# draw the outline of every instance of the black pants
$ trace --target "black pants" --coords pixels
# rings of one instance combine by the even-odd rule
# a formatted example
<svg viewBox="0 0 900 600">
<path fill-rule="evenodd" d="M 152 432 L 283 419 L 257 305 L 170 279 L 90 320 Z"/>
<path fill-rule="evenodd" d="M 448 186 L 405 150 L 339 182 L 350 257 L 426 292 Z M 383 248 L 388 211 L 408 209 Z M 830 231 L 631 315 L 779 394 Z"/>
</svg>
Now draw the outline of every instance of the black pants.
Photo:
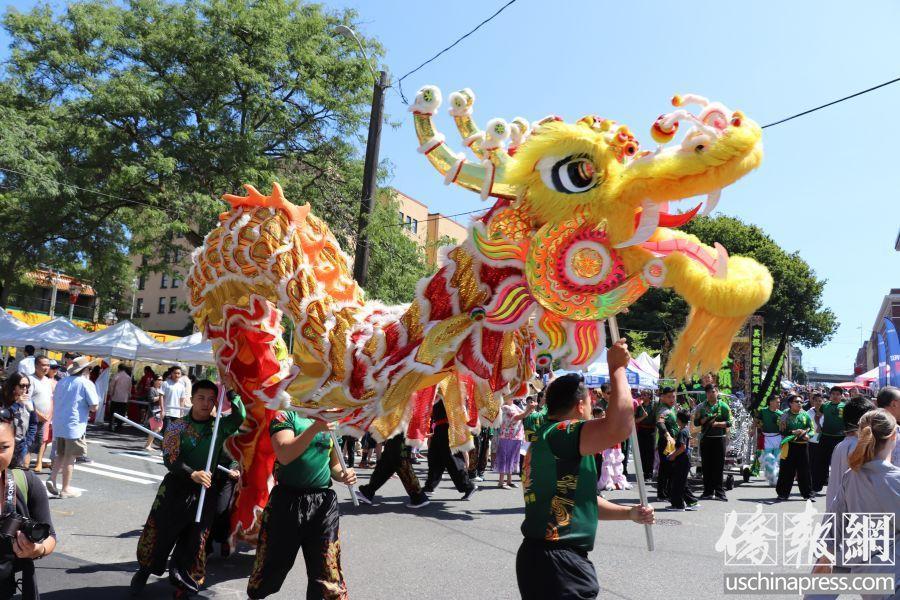
<svg viewBox="0 0 900 600">
<path fill-rule="evenodd" d="M 230 543 L 230 523 L 232 503 L 238 481 L 216 469 L 216 473 L 213 478 L 213 485 L 209 492 L 214 492 L 215 501 L 214 518 L 211 528 L 210 536 L 213 540 L 222 544 Z"/>
<path fill-rule="evenodd" d="M 777 496 L 784 498 L 790 495 L 795 475 L 798 481 L 798 486 L 802 497 L 807 498 L 812 497 L 808 449 L 806 443 L 789 443 L 788 456 L 780 460 L 779 473 L 776 485 Z"/>
<path fill-rule="evenodd" d="M 660 456 L 661 464 L 661 470 L 664 463 L 669 463 L 670 479 L 669 495 L 672 506 L 679 508 L 683 508 L 687 505 L 696 503 L 697 499 L 689 487 L 688 480 L 690 469 L 690 460 L 686 454 L 681 454 L 673 461 L 669 461 Z"/>
<path fill-rule="evenodd" d="M 425 499 L 423 492 L 410 460 L 410 448 L 404 444 L 405 440 L 401 434 L 390 439 L 383 444 L 381 456 L 378 460 L 373 471 L 368 484 L 360 486 L 360 491 L 371 499 L 380 487 L 391 478 L 394 473 L 398 475 L 408 495 L 414 503 Z"/>
<path fill-rule="evenodd" d="M 473 436 L 474 447 L 469 456 L 470 460 L 468 474 L 471 479 L 477 476 L 483 477 L 487 467 L 490 444 L 492 434 L 489 428 L 482 427 L 478 435 Z"/>
<path fill-rule="evenodd" d="M 342 437 L 342 447 L 346 454 L 346 464 L 348 468 L 353 468 L 355 463 L 355 449 L 357 438 L 346 435 Z"/>
<path fill-rule="evenodd" d="M 336 495 L 333 490 L 298 490 L 278 483 L 273 489 L 262 517 L 256 556 L 248 584 L 248 597 L 255 599 L 264 598 L 279 591 L 284 581 L 294 564 L 298 552 L 302 547 L 308 580 L 305 596 L 307 600 L 344 599 L 348 597 L 340 562 L 339 513 Z"/>
<path fill-rule="evenodd" d="M 654 461 L 655 429 L 637 428 L 638 447 L 641 458 L 643 473 L 646 480 L 652 478 Z"/>
<path fill-rule="evenodd" d="M 113 415 L 117 414 L 127 418 L 127 410 L 128 404 L 121 402 L 111 402 L 110 407 L 111 412 L 109 424 L 109 431 L 119 430 L 124 423 L 120 420 L 115 418 Z"/>
<path fill-rule="evenodd" d="M 627 478 L 628 472 L 628 460 L 629 452 L 631 448 L 631 440 L 630 436 L 621 442 L 621 447 L 623 454 L 623 473 Z"/>
<path fill-rule="evenodd" d="M 466 471 L 464 459 L 459 454 L 450 452 L 447 424 L 434 427 L 434 433 L 429 443 L 428 454 L 428 474 L 425 486 L 425 491 L 433 491 L 441 481 L 445 470 L 449 472 L 451 478 L 457 490 L 462 493 L 468 492 L 474 485 L 470 480 Z"/>
<path fill-rule="evenodd" d="M 670 491 L 673 463 L 667 459 L 664 454 L 665 446 L 665 438 L 663 438 L 663 446 L 657 446 L 657 453 L 659 461 L 659 468 L 657 480 L 657 499 L 664 499 L 671 496 Z"/>
<path fill-rule="evenodd" d="M 842 436 L 832 436 L 823 434 L 819 436 L 819 441 L 815 448 L 812 449 L 816 454 L 812 461 L 814 467 L 811 471 L 811 487 L 813 491 L 819 492 L 827 485 L 829 476 L 830 464 L 834 448 L 845 438 Z"/>
<path fill-rule="evenodd" d="M 200 523 L 195 525 L 194 520 L 200 493 L 200 486 L 192 481 L 185 475 L 168 473 L 162 481 L 138 543 L 137 558 L 140 568 L 158 576 L 163 574 L 168 562 L 170 582 L 177 587 L 192 593 L 198 592 L 205 578 L 206 558 L 205 546 L 215 511 L 214 495 L 207 492 Z"/>
<path fill-rule="evenodd" d="M 588 557 L 586 552 L 569 547 L 547 542 L 525 539 L 517 552 L 516 569 L 519 590 L 523 600 L 594 600 L 599 594 L 599 585 L 594 567 Z"/>
<path fill-rule="evenodd" d="M 723 476 L 726 449 L 724 436 L 714 437 L 704 436 L 700 442 L 700 449 L 703 485 L 703 495 L 724 495 Z"/>
</svg>

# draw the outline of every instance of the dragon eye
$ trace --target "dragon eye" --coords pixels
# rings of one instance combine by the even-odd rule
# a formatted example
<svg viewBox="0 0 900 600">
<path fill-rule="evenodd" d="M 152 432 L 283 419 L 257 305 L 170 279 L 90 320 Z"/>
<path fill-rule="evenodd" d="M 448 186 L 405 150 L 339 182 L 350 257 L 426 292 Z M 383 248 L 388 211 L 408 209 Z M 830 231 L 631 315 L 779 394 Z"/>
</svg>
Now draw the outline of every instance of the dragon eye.
<svg viewBox="0 0 900 600">
<path fill-rule="evenodd" d="M 563 158 L 553 157 L 547 157 L 538 162 L 537 168 L 545 185 L 549 188 L 561 193 L 572 194 L 582 193 L 596 186 L 599 179 L 593 163 L 588 157 L 577 155 Z"/>
</svg>

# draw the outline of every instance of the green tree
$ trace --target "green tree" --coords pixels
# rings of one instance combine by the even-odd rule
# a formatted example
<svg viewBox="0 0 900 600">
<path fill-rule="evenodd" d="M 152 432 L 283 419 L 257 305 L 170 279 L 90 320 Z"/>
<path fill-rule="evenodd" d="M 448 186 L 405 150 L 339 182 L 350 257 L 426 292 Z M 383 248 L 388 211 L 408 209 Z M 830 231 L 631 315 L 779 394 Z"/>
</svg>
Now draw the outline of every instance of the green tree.
<svg viewBox="0 0 900 600">
<path fill-rule="evenodd" d="M 822 304 L 822 295 L 826 281 L 817 277 L 815 273 L 797 252 L 787 253 L 757 226 L 747 224 L 736 218 L 721 215 L 714 218 L 697 218 L 681 228 L 711 246 L 717 241 L 732 253 L 752 257 L 770 270 L 774 281 L 772 296 L 759 312 L 765 319 L 766 339 L 777 340 L 788 326 L 792 324 L 790 336 L 793 343 L 809 347 L 820 346 L 829 340 L 836 331 L 838 323 L 834 313 Z M 623 327 L 642 330 L 663 330 L 671 336 L 684 325 L 688 311 L 687 304 L 670 290 L 652 289 L 633 305 L 628 313 L 621 317 Z"/>
<path fill-rule="evenodd" d="M 277 179 L 292 200 L 312 203 L 317 213 L 327 220 L 346 249 L 353 238 L 362 170 L 356 148 L 369 113 L 371 75 L 354 43 L 332 33 L 339 23 L 353 27 L 357 16 L 352 11 L 330 12 L 299 0 L 191 0 L 185 1 L 131 0 L 122 4 L 96 0 L 70 3 L 58 15 L 46 4 L 26 13 L 10 9 L 2 22 L 11 38 L 11 57 L 0 84 L 0 169 L 0 214 L 6 222 L 27 225 L 0 244 L 0 292 L 38 262 L 94 264 L 104 252 L 118 252 L 123 261 L 125 246 L 148 257 L 147 270 L 165 269 L 164 252 L 180 234 L 197 246 L 223 207 L 218 197 L 249 181 L 264 190 Z M 107 288 L 127 286 L 127 270 L 107 265 L 100 272 L 114 279 Z M 361 39 L 369 54 L 378 60 L 383 51 L 375 40 Z M 61 245 L 79 249 L 66 256 L 55 256 Z"/>
<path fill-rule="evenodd" d="M 387 304 L 398 304 L 412 301 L 418 280 L 435 273 L 435 269 L 427 264 L 425 249 L 419 246 L 404 233 L 404 227 L 399 220 L 399 203 L 388 194 L 382 193 L 379 201 L 375 203 L 367 230 L 369 238 L 369 266 L 366 290 L 367 298 L 379 300 Z"/>
</svg>

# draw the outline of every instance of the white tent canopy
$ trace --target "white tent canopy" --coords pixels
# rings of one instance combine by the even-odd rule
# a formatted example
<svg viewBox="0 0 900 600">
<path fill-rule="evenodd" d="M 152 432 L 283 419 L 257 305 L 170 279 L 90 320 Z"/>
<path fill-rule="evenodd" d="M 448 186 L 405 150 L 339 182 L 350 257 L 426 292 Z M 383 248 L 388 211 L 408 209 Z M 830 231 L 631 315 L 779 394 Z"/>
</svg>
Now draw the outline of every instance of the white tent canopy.
<svg viewBox="0 0 900 600">
<path fill-rule="evenodd" d="M 142 347 L 138 350 L 137 359 L 141 360 L 165 363 L 180 363 L 214 365 L 214 360 L 211 342 L 203 340 L 202 334 L 198 332 L 189 336 L 161 344 L 157 343 L 154 347 Z"/>
<path fill-rule="evenodd" d="M 54 349 L 81 353 L 101 357 L 110 357 L 131 360 L 138 358 L 139 349 L 157 348 L 163 345 L 130 321 L 122 321 L 108 328 L 94 332 L 74 341 L 55 344 Z"/>
<path fill-rule="evenodd" d="M 4 311 L 0 311 L 0 346 L 15 346 L 25 330 L 29 329 L 28 325 Z"/>
<path fill-rule="evenodd" d="M 634 360 L 643 371 L 652 376 L 658 378 L 659 376 L 659 355 L 654 359 L 647 352 L 643 352 Z"/>
<path fill-rule="evenodd" d="M 54 350 L 62 350 L 65 345 L 74 343 L 88 336 L 86 331 L 80 328 L 65 317 L 58 317 L 49 321 L 27 328 L 21 332 L 18 338 L 8 345 L 21 347 L 29 344 L 39 348 Z"/>
</svg>

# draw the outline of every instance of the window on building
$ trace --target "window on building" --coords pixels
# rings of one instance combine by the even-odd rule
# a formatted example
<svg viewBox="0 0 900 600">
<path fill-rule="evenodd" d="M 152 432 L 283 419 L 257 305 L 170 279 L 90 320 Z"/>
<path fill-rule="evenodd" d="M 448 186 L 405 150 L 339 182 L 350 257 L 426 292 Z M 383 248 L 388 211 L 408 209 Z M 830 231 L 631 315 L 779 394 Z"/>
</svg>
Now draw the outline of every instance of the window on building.
<svg viewBox="0 0 900 600">
<path fill-rule="evenodd" d="M 160 297 L 159 300 L 158 309 L 158 313 L 163 315 L 166 311 L 166 298 L 164 297 Z"/>
<path fill-rule="evenodd" d="M 171 287 L 174 288 L 179 288 L 181 284 L 181 280 L 177 277 L 173 277 Z"/>
<path fill-rule="evenodd" d="M 136 312 L 137 316 L 141 316 L 143 314 L 144 310 L 144 302 L 143 298 L 137 298 L 136 301 Z"/>
<path fill-rule="evenodd" d="M 181 249 L 176 247 L 173 251 L 173 258 L 172 262 L 176 264 L 180 262 L 181 256 Z"/>
<path fill-rule="evenodd" d="M 412 222 L 412 229 L 413 233 L 417 233 L 418 231 L 418 221 L 417 219 L 413 219 Z"/>
<path fill-rule="evenodd" d="M 168 287 L 168 275 L 164 273 L 161 276 L 160 288 L 164 289 Z"/>
<path fill-rule="evenodd" d="M 399 212 L 400 222 L 402 224 L 403 224 L 405 220 L 405 216 L 402 212 Z"/>
<path fill-rule="evenodd" d="M 173 296 L 169 298 L 169 313 L 175 313 L 177 310 L 177 306 L 178 302 L 177 297 Z"/>
<path fill-rule="evenodd" d="M 140 275 L 138 278 L 138 284 L 137 289 L 139 290 L 143 290 L 145 289 L 146 281 L 146 275 Z"/>
</svg>

